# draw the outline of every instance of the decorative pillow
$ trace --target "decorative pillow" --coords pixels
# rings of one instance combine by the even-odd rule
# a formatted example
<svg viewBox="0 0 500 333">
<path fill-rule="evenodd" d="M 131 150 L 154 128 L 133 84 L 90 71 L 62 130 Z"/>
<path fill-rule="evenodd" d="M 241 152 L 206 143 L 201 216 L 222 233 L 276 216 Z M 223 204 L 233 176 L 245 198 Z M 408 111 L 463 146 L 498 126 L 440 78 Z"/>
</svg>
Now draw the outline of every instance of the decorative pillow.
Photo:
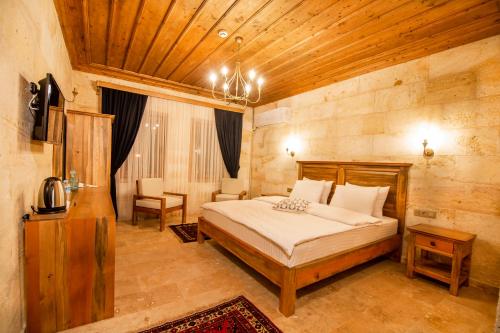
<svg viewBox="0 0 500 333">
<path fill-rule="evenodd" d="M 303 199 L 312 202 L 319 203 L 323 192 L 324 186 L 324 181 L 301 180 L 297 180 L 291 193 L 289 198 Z"/>
<path fill-rule="evenodd" d="M 375 217 L 379 217 L 379 218 L 383 217 L 383 207 L 387 198 L 389 191 L 390 187 L 389 186 L 383 187 L 375 186 L 370 188 L 378 188 L 378 192 L 377 197 L 375 201 L 373 210 L 371 215 Z M 347 185 L 345 186 L 352 187 L 365 188 L 369 188 L 371 187 L 366 187 L 347 183 Z"/>
<path fill-rule="evenodd" d="M 328 181 L 324 180 L 324 186 L 320 201 L 320 203 L 325 204 L 327 204 L 329 195 L 334 182 L 332 181 Z M 315 180 L 311 180 L 306 177 L 302 178 L 305 180 L 308 180 L 313 181 Z"/>
<path fill-rule="evenodd" d="M 330 204 L 335 207 L 339 207 L 347 209 L 368 215 L 372 215 L 373 210 L 374 206 L 378 193 L 378 188 L 371 187 L 347 186 L 337 185 L 334 195 Z"/>
<path fill-rule="evenodd" d="M 281 200 L 274 204 L 272 208 L 276 210 L 291 212 L 296 213 L 303 213 L 308 207 L 309 203 L 310 202 L 305 200 L 296 198 L 290 199 L 292 198 L 288 198 Z"/>
</svg>

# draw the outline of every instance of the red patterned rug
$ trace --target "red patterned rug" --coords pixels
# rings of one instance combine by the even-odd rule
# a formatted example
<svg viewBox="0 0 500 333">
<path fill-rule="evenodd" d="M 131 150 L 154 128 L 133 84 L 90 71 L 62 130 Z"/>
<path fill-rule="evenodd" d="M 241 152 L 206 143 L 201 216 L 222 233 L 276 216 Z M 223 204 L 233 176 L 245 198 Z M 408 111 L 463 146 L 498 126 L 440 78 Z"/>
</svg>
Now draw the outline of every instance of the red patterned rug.
<svg viewBox="0 0 500 333">
<path fill-rule="evenodd" d="M 168 322 L 141 332 L 139 333 L 277 333 L 282 331 L 278 328 L 259 310 L 249 301 L 243 295 L 219 305 L 172 322 Z"/>
<path fill-rule="evenodd" d="M 183 243 L 195 242 L 197 239 L 197 232 L 198 224 L 196 223 L 184 223 L 186 224 L 170 225 L 169 224 L 169 228 L 180 238 Z M 210 239 L 207 237 L 205 237 L 205 239 Z"/>
</svg>

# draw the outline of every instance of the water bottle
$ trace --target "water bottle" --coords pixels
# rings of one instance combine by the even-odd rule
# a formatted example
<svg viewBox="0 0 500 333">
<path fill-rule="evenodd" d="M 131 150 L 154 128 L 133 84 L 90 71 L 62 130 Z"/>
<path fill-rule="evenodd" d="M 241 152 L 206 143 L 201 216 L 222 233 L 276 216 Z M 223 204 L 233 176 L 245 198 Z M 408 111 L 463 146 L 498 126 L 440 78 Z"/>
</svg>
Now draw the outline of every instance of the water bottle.
<svg viewBox="0 0 500 333">
<path fill-rule="evenodd" d="M 72 191 L 77 191 L 78 189 L 78 180 L 76 176 L 76 172 L 75 170 L 71 170 L 70 173 L 70 181 L 69 179 L 70 186 Z"/>
</svg>

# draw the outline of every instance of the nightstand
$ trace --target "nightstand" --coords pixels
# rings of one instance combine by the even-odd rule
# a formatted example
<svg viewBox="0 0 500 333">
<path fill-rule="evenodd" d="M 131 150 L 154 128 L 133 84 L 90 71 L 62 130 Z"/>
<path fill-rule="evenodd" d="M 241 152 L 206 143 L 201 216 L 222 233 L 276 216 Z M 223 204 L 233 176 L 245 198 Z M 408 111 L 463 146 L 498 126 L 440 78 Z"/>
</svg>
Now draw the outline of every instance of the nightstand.
<svg viewBox="0 0 500 333">
<path fill-rule="evenodd" d="M 468 285 L 469 276 L 472 251 L 472 245 L 476 235 L 455 230 L 437 227 L 425 224 L 418 224 L 418 225 L 407 227 L 409 232 L 407 262 L 407 277 L 413 278 L 415 272 L 441 281 L 450 284 L 450 294 L 457 296 L 459 287 L 464 284 Z"/>
</svg>

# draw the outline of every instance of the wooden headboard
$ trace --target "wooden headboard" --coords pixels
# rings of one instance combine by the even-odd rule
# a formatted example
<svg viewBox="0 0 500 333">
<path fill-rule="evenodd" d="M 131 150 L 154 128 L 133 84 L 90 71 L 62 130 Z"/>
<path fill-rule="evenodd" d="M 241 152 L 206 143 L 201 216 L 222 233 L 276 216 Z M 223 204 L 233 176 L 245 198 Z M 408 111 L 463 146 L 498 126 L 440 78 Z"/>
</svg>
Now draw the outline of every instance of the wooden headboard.
<svg viewBox="0 0 500 333">
<path fill-rule="evenodd" d="M 404 231 L 405 221 L 407 189 L 408 179 L 408 171 L 412 164 L 408 163 L 354 162 L 324 161 L 298 161 L 298 179 L 302 179 L 305 177 L 316 180 L 325 180 L 334 181 L 334 185 L 328 199 L 330 201 L 334 193 L 336 184 L 344 185 L 347 181 L 352 184 L 364 186 L 390 186 L 389 193 L 383 209 L 384 216 L 392 217 L 398 219 L 398 233 L 402 235 Z"/>
</svg>

